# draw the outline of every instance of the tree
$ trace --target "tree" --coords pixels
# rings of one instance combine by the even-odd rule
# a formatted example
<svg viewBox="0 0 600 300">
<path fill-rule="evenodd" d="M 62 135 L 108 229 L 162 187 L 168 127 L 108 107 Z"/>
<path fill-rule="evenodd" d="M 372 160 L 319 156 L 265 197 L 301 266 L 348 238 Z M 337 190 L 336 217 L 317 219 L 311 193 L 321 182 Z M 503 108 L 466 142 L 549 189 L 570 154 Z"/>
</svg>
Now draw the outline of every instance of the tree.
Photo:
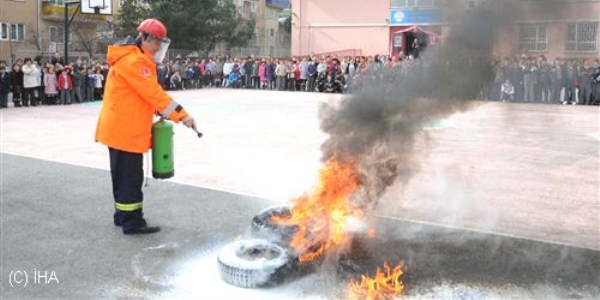
<svg viewBox="0 0 600 300">
<path fill-rule="evenodd" d="M 207 52 L 213 50 L 217 44 L 224 43 L 231 47 L 237 47 L 244 46 L 254 36 L 255 20 L 243 20 L 236 10 L 235 5 L 232 0 L 148 0 L 150 15 L 161 20 L 168 27 L 168 34 L 172 41 L 172 48 L 198 50 Z"/>
<path fill-rule="evenodd" d="M 136 29 L 140 22 L 149 16 L 149 10 L 147 6 L 142 3 L 138 0 L 123 0 L 119 13 L 115 18 L 114 27 L 114 36 L 118 38 L 124 38 L 129 35 L 134 36 L 136 35 Z"/>
</svg>

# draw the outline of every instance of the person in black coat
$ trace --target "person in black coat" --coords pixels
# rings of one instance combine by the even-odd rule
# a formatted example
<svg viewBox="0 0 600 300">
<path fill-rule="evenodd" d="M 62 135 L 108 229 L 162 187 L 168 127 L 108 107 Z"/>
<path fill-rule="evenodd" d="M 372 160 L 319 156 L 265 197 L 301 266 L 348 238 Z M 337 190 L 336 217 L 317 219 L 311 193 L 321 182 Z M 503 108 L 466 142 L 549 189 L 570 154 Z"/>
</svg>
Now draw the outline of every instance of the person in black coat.
<svg viewBox="0 0 600 300">
<path fill-rule="evenodd" d="M 11 82 L 11 88 L 13 95 L 13 102 L 16 108 L 21 106 L 21 101 L 22 95 L 24 88 L 23 75 L 24 75 L 19 64 L 14 64 L 13 67 L 13 71 L 9 74 L 11 74 L 10 78 Z"/>
<path fill-rule="evenodd" d="M 8 93 L 10 92 L 11 84 L 10 74 L 7 71 L 5 62 L 0 62 L 0 108 L 7 108 L 8 106 Z"/>
</svg>

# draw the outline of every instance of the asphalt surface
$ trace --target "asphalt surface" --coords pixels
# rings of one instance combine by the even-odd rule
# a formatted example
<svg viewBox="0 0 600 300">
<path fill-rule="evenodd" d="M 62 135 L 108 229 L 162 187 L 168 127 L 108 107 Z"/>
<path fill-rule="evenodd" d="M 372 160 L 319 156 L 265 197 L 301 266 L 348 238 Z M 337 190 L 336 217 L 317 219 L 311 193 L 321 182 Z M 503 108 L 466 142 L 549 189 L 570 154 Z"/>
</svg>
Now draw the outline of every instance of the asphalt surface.
<svg viewBox="0 0 600 300">
<path fill-rule="evenodd" d="M 406 268 L 405 280 L 407 297 L 466 299 L 505 298 L 565 298 L 592 299 L 600 297 L 600 252 L 591 250 L 510 237 L 385 218 L 372 217 L 368 220 L 376 229 L 376 238 L 368 238 L 358 233 L 351 247 L 339 259 L 328 259 L 318 266 L 298 274 L 290 274 L 289 281 L 275 288 L 263 290 L 243 290 L 230 287 L 218 280 L 214 255 L 223 244 L 247 236 L 251 217 L 274 203 L 268 200 L 173 183 L 151 180 L 145 191 L 145 210 L 150 223 L 162 225 L 161 233 L 148 236 L 125 236 L 112 223 L 113 206 L 110 191 L 110 177 L 107 171 L 4 154 L 0 154 L 1 168 L 1 269 L 2 299 L 162 299 L 166 298 L 223 299 L 345 298 L 348 279 L 369 271 L 386 261 L 403 261 Z M 48 279 L 35 276 L 46 270 Z M 28 285 L 24 286 L 24 273 L 29 275 Z"/>
</svg>

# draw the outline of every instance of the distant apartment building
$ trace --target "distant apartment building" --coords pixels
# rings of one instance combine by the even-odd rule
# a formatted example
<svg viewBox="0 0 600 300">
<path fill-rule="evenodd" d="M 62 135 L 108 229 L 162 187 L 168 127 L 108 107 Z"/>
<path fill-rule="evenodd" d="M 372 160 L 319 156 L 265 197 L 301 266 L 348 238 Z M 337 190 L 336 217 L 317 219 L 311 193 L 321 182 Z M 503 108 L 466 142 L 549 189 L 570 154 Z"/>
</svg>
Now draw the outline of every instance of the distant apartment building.
<svg viewBox="0 0 600 300">
<path fill-rule="evenodd" d="M 55 52 L 63 53 L 65 44 L 64 23 L 65 19 L 65 0 L 0 0 L 0 59 L 11 61 L 20 58 L 41 56 L 46 57 L 53 56 Z M 113 8 L 118 4 L 119 0 L 99 0 L 107 6 L 100 14 L 94 14 L 90 6 L 92 2 L 83 0 L 81 6 L 69 4 L 68 17 L 73 20 L 70 24 L 68 49 L 70 58 L 74 59 L 78 57 L 89 57 L 98 52 L 98 43 L 102 37 L 98 35 L 98 27 L 105 26 L 112 21 Z"/>
<path fill-rule="evenodd" d="M 284 29 L 283 25 L 280 21 L 280 16 L 285 9 L 289 9 L 290 4 L 290 0 L 234 0 L 240 15 L 245 19 L 255 19 L 255 28 L 253 37 L 246 46 L 240 49 L 227 49 L 223 46 L 217 50 L 224 51 L 230 51 L 237 56 L 253 55 L 260 56 L 288 56 L 290 52 L 291 41 L 289 32 Z"/>
</svg>

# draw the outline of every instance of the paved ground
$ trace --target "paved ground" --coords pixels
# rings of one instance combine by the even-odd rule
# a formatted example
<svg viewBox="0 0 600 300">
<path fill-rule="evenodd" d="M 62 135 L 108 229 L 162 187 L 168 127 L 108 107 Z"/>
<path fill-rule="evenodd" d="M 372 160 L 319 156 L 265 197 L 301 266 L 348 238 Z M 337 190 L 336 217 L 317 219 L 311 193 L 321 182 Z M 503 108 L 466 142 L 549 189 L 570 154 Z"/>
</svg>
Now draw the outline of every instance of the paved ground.
<svg viewBox="0 0 600 300">
<path fill-rule="evenodd" d="M 378 239 L 358 238 L 349 259 L 356 269 L 341 269 L 326 264 L 314 274 L 293 279 L 283 286 L 266 290 L 239 290 L 222 283 L 216 276 L 215 253 L 226 243 L 246 234 L 250 218 L 265 207 L 283 202 L 311 186 L 318 166 L 319 144 L 325 137 L 318 129 L 317 111 L 319 102 L 332 101 L 329 96 L 299 93 L 211 91 L 173 93 L 198 119 L 206 138 L 199 142 L 192 133 L 179 126 L 176 131 L 176 181 L 168 182 L 150 181 L 146 205 L 149 219 L 163 225 L 163 233 L 148 237 L 125 237 L 110 223 L 112 211 L 106 149 L 93 143 L 93 131 L 99 107 L 96 103 L 64 107 L 41 107 L 0 111 L 1 193 L 1 281 L 3 299 L 58 298 L 194 298 L 253 299 L 325 296 L 343 298 L 348 275 L 372 269 L 384 259 L 406 261 L 407 295 L 416 297 L 473 298 L 506 297 L 554 297 L 598 298 L 600 282 L 599 129 L 597 108 L 553 106 L 484 104 L 472 111 L 440 121 L 421 144 L 423 172 L 408 185 L 393 187 L 370 221 L 377 226 Z M 20 270 L 33 277 L 36 271 L 54 271 L 61 283 L 34 284 L 24 287 L 10 287 L 9 275 Z"/>
</svg>

